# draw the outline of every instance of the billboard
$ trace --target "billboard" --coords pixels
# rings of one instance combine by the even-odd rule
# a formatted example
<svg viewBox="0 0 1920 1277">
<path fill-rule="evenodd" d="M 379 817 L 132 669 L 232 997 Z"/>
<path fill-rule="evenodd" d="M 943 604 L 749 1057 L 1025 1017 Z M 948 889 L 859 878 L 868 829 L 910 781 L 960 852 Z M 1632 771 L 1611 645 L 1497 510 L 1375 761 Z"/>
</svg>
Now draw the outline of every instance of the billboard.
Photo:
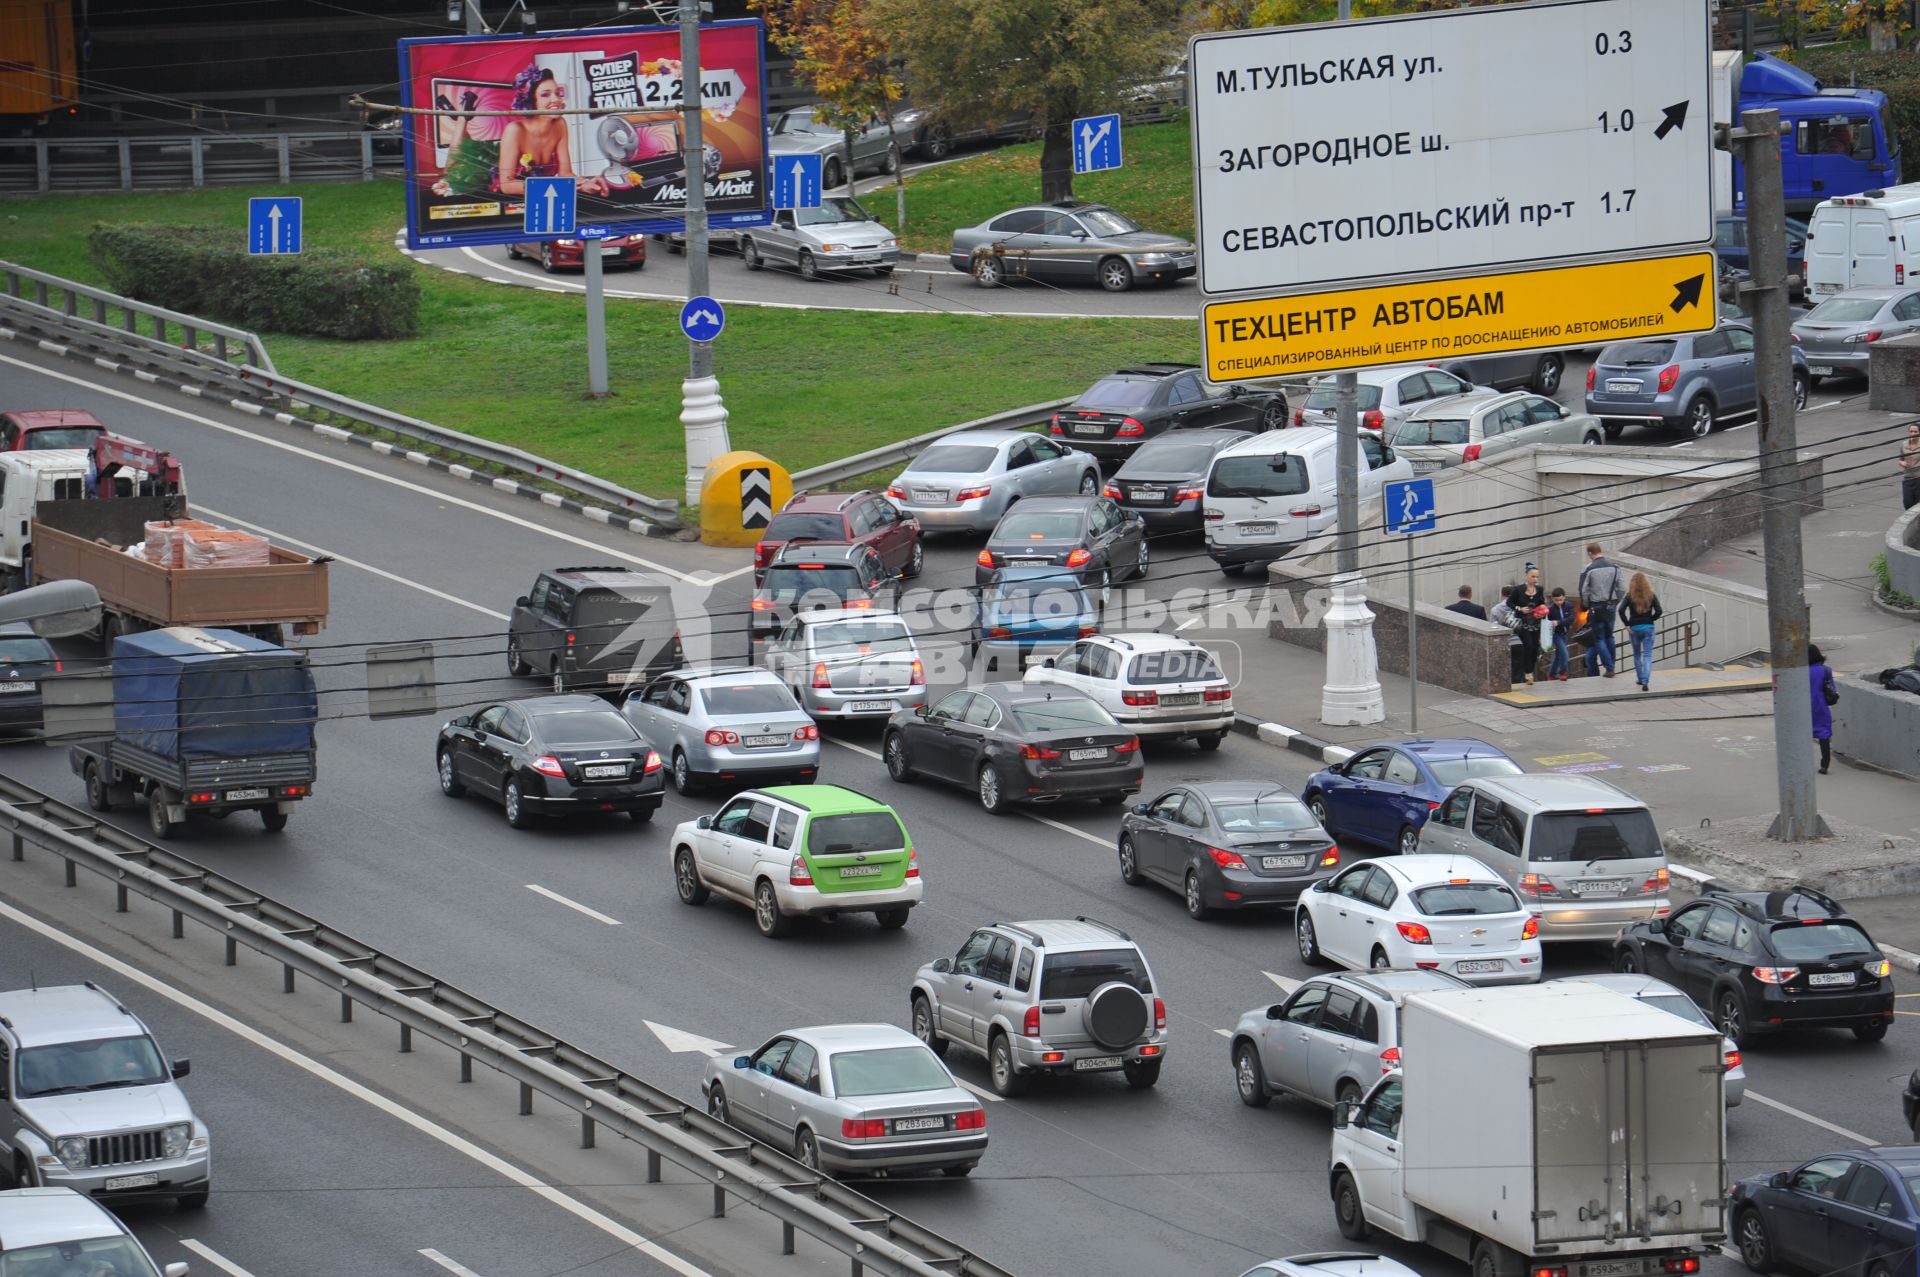
<svg viewBox="0 0 1920 1277">
<path fill-rule="evenodd" d="M 400 41 L 402 105 L 422 113 L 406 116 L 407 241 L 412 249 L 522 242 L 526 180 L 531 177 L 575 177 L 581 237 L 683 230 L 687 180 L 683 151 L 682 80 L 678 29 L 673 27 L 628 27 L 516 36 L 466 36 Z M 766 224 L 768 216 L 764 27 L 757 19 L 704 24 L 701 31 L 701 88 L 705 186 L 710 225 L 716 228 Z M 585 108 L 583 114 L 537 114 Z"/>
</svg>

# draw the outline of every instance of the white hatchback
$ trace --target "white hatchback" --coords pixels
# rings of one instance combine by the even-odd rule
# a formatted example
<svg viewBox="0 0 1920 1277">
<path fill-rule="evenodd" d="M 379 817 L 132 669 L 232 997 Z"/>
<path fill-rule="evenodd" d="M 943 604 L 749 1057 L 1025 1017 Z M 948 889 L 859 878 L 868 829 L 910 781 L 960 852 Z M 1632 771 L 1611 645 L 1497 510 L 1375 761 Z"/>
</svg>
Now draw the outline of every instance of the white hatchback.
<svg viewBox="0 0 1920 1277">
<path fill-rule="evenodd" d="M 1310 966 L 1331 962 L 1353 969 L 1426 969 L 1442 971 L 1478 985 L 1533 983 L 1542 977 L 1542 958 L 1538 919 L 1500 877 L 1478 861 L 1466 856 L 1415 854 L 1360 862 L 1302 894 L 1295 916 L 1299 953 Z"/>
<path fill-rule="evenodd" d="M 1096 701 L 1122 725 L 1142 736 L 1193 737 L 1205 750 L 1217 750 L 1232 726 L 1234 713 L 1231 685 L 1210 650 L 1187 639 L 1149 632 L 1089 636 L 1075 643 L 1064 652 L 1026 669 L 1024 682 L 1067 686 Z"/>
</svg>

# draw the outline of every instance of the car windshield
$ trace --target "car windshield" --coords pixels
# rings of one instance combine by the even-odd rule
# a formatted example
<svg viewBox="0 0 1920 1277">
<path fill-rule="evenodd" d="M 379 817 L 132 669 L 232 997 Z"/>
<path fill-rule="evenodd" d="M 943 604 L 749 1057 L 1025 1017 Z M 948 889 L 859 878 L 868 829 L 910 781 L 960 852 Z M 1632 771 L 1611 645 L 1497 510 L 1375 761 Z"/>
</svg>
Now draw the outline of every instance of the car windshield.
<svg viewBox="0 0 1920 1277">
<path fill-rule="evenodd" d="M 874 220 L 863 207 L 853 200 L 841 197 L 826 197 L 817 208 L 802 208 L 795 210 L 796 224 L 800 226 L 841 225 L 868 223 Z"/>
<path fill-rule="evenodd" d="M 1081 527 L 1081 513 L 1075 510 L 1055 511 L 1042 511 L 1023 513 L 1015 511 L 1002 518 L 991 539 L 997 541 L 1038 540 L 1070 540 L 1079 538 Z"/>
<path fill-rule="evenodd" d="M 1596 362 L 1603 365 L 1634 367 L 1662 365 L 1672 360 L 1676 344 L 1671 341 L 1646 341 L 1638 342 L 1617 343 L 1604 349 Z"/>
<path fill-rule="evenodd" d="M 1332 411 L 1337 407 L 1336 386 L 1332 379 L 1316 383 L 1311 389 L 1304 406 L 1308 409 Z M 1378 408 L 1381 401 L 1382 391 L 1380 386 L 1362 384 L 1356 387 L 1357 408 L 1362 412 Z"/>
<path fill-rule="evenodd" d="M 1152 988 L 1145 964 L 1138 951 L 1131 949 L 1113 949 L 1075 952 L 1045 952 L 1040 995 L 1041 1000 L 1085 998 L 1102 985 L 1115 981 L 1125 982 L 1145 994 L 1152 994 Z"/>
<path fill-rule="evenodd" d="M 815 627 L 813 631 L 814 649 L 817 654 L 826 656 L 910 653 L 914 650 L 913 638 L 904 623 L 895 619 L 875 619 L 833 622 Z"/>
<path fill-rule="evenodd" d="M 1617 811 L 1549 812 L 1535 816 L 1527 854 L 1529 860 L 1578 862 L 1656 858 L 1665 854 L 1650 812 L 1643 808 Z"/>
<path fill-rule="evenodd" d="M 88 449 L 92 447 L 95 439 L 105 432 L 101 427 L 71 427 L 67 428 L 35 429 L 27 432 L 24 441 L 24 450 Z"/>
<path fill-rule="evenodd" d="M 1843 323 L 1868 321 L 1879 314 L 1885 304 L 1885 299 L 1868 297 L 1834 297 L 1819 303 L 1803 317 L 1803 322 Z"/>
<path fill-rule="evenodd" d="M 1504 885 L 1489 883 L 1449 883 L 1415 889 L 1410 894 L 1417 909 L 1424 915 L 1440 917 L 1513 913 L 1521 909 L 1516 896 Z"/>
<path fill-rule="evenodd" d="M 1142 447 L 1123 465 L 1118 473 L 1121 478 L 1137 474 L 1199 474 L 1207 468 L 1216 450 L 1212 444 L 1176 441 L 1152 441 Z"/>
<path fill-rule="evenodd" d="M 927 1047 L 914 1045 L 835 1053 L 828 1058 L 836 1097 L 873 1096 L 948 1089 L 954 1085 L 951 1076 Z"/>
<path fill-rule="evenodd" d="M 1506 757 L 1476 756 L 1462 759 L 1438 760 L 1427 760 L 1429 768 L 1439 783 L 1450 788 L 1477 777 L 1513 775 L 1521 774 L 1523 769 Z"/>
<path fill-rule="evenodd" d="M 1316 829 L 1317 824 L 1311 812 L 1299 800 L 1288 794 L 1277 793 L 1271 796 L 1261 796 L 1251 800 L 1215 801 L 1212 806 L 1221 829 L 1231 832 L 1305 831 Z"/>
<path fill-rule="evenodd" d="M 1687 996 L 1677 993 L 1642 994 L 1637 999 L 1645 1004 L 1668 1012 L 1692 1023 L 1710 1028 L 1714 1027 L 1704 1012 Z"/>
<path fill-rule="evenodd" d="M 1220 457 L 1215 463 L 1209 475 L 1207 495 L 1226 498 L 1298 495 L 1308 491 L 1306 462 L 1294 454 Z"/>
<path fill-rule="evenodd" d="M 617 712 L 593 710 L 540 716 L 538 720 L 538 735 L 545 744 L 559 746 L 593 743 L 628 742 L 640 739 L 639 735 L 630 722 Z"/>
<path fill-rule="evenodd" d="M 1085 698 L 1057 696 L 1049 700 L 1023 703 L 1013 707 L 1015 720 L 1027 730 L 1038 733 L 1079 730 L 1088 728 L 1105 729 L 1117 726 L 1116 720 L 1096 702 Z"/>
<path fill-rule="evenodd" d="M 806 538 L 837 543 L 846 539 L 846 526 L 843 516 L 837 513 L 814 513 L 797 512 L 776 514 L 763 535 L 763 539 L 779 542 Z"/>
<path fill-rule="evenodd" d="M 708 714 L 720 716 L 786 713 L 795 711 L 799 708 L 783 683 L 766 682 L 732 685 L 710 685 L 700 689 L 702 702 Z"/>
<path fill-rule="evenodd" d="M 850 564 L 832 564 L 776 566 L 767 569 L 762 589 L 777 602 L 791 602 L 805 595 L 818 595 L 821 607 L 836 605 L 843 599 L 864 593 L 858 573 Z"/>
<path fill-rule="evenodd" d="M 1093 408 L 1130 408 L 1144 406 L 1151 400 L 1156 383 L 1142 378 L 1106 377 L 1097 382 L 1082 393 L 1075 406 Z"/>
<path fill-rule="evenodd" d="M 888 811 L 869 811 L 816 817 L 810 822 L 806 849 L 813 854 L 833 854 L 902 849 L 906 844 L 906 836 L 897 818 Z"/>
<path fill-rule="evenodd" d="M 1118 236 L 1138 232 L 1141 228 L 1129 218 L 1113 210 L 1101 208 L 1080 211 L 1077 215 L 1093 234 L 1100 237 Z"/>
<path fill-rule="evenodd" d="M 18 1059 L 18 1097 L 26 1098 L 160 1084 L 168 1080 L 170 1073 L 151 1039 L 140 1035 L 24 1048 Z"/>
<path fill-rule="evenodd" d="M 907 466 L 907 472 L 977 474 L 986 472 L 993 464 L 998 451 L 995 447 L 983 445 L 935 445 L 922 452 Z"/>
<path fill-rule="evenodd" d="M 1143 653 L 1134 657 L 1129 665 L 1127 677 L 1132 683 L 1149 685 L 1199 681 L 1218 681 L 1224 678 L 1210 651 L 1198 648 Z"/>
<path fill-rule="evenodd" d="M 28 662 L 51 662 L 56 658 L 47 640 L 31 637 L 0 638 L 0 663 L 13 664 Z"/>
<path fill-rule="evenodd" d="M 1471 423 L 1465 418 L 1407 420 L 1402 423 L 1391 439 L 1395 445 L 1455 445 L 1468 443 Z"/>
<path fill-rule="evenodd" d="M 1790 961 L 1812 961 L 1867 956 L 1875 952 L 1874 945 L 1864 932 L 1851 922 L 1839 920 L 1829 920 L 1821 922 L 1791 923 L 1774 926 L 1772 933 L 1773 947 L 1780 958 Z"/>
<path fill-rule="evenodd" d="M 63 1277 L 70 1273 L 93 1277 L 108 1274 L 118 1277 L 157 1277 L 154 1267 L 133 1241 L 125 1236 L 109 1235 L 38 1246 L 10 1247 L 0 1255 L 0 1277 Z"/>
<path fill-rule="evenodd" d="M 1022 581 L 1002 582 L 996 589 L 990 609 L 998 617 L 1055 620 L 1068 620 L 1084 616 L 1089 610 L 1083 594 L 1075 586 Z"/>
</svg>

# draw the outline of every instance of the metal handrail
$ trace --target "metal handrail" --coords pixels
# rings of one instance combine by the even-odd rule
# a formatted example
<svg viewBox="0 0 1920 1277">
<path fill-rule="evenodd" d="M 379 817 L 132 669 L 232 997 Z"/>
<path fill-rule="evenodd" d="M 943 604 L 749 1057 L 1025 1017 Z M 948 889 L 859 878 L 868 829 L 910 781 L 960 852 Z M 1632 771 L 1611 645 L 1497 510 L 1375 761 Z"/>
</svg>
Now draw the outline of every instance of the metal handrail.
<svg viewBox="0 0 1920 1277">
<path fill-rule="evenodd" d="M 724 1216 L 729 1197 L 759 1209 L 782 1223 L 782 1254 L 792 1253 L 795 1229 L 847 1255 L 855 1277 L 868 1270 L 891 1277 L 1012 1277 L 1007 1271 L 798 1161 L 756 1141 L 664 1091 L 444 981 L 204 867 L 5 776 L 0 776 L 0 832 L 12 834 L 12 860 L 22 861 L 28 840 L 64 860 L 66 886 L 75 887 L 82 866 L 114 883 L 119 913 L 135 892 L 171 910 L 174 938 L 182 938 L 185 918 L 221 933 L 230 967 L 241 944 L 282 966 L 284 989 L 292 991 L 297 973 L 316 979 L 339 994 L 342 1022 L 351 1022 L 354 1006 L 366 1006 L 400 1025 L 400 1051 L 411 1051 L 413 1033 L 423 1034 L 460 1054 L 462 1082 L 469 1080 L 475 1060 L 519 1083 L 521 1113 L 530 1113 L 535 1091 L 580 1114 L 582 1147 L 595 1147 L 595 1128 L 604 1126 L 646 1150 L 646 1183 L 658 1183 L 664 1158 L 712 1186 L 714 1217 Z"/>
</svg>

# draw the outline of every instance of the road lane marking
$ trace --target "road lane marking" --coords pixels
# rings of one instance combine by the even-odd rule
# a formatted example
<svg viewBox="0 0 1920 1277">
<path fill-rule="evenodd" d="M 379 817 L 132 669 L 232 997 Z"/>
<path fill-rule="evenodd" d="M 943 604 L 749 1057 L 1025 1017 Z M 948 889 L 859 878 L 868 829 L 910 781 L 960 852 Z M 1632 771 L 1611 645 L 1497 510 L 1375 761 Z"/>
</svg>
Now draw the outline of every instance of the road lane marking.
<svg viewBox="0 0 1920 1277">
<path fill-rule="evenodd" d="M 622 924 L 616 919 L 570 899 L 565 896 L 537 884 L 525 884 L 527 889 L 610 926 L 618 926 Z"/>
<path fill-rule="evenodd" d="M 340 1090 L 524 1188 L 629 1247 L 638 1250 L 685 1277 L 712 1277 L 716 1276 L 650 1240 L 598 1210 L 549 1185 L 527 1171 L 408 1108 L 170 984 L 0 900 L 0 915 L 114 972 L 116 976 L 143 987 Z"/>
<path fill-rule="evenodd" d="M 882 755 L 877 751 L 837 738 L 832 738 L 832 743 L 873 760 L 878 761 L 883 761 Z"/>
<path fill-rule="evenodd" d="M 1212 1031 L 1218 1035 L 1225 1038 L 1232 1038 L 1232 1033 L 1230 1030 L 1217 1028 Z"/>
<path fill-rule="evenodd" d="M 999 1102 L 1004 1098 L 986 1089 L 955 1076 L 954 1079 L 957 1084 L 966 1090 L 987 1101 Z"/>
<path fill-rule="evenodd" d="M 1745 1094 L 1747 1098 L 1826 1130 L 1864 1147 L 1874 1147 L 1878 1141 L 1764 1095 L 1748 1090 Z"/>
<path fill-rule="evenodd" d="M 232 1277 L 254 1277 L 247 1270 L 235 1264 L 203 1243 L 193 1239 L 182 1239 L 180 1245 Z"/>
<path fill-rule="evenodd" d="M 1284 976 L 1268 971 L 1263 971 L 1262 974 L 1277 986 L 1285 993 L 1290 995 L 1300 987 L 1302 982 L 1296 979 Z"/>
<path fill-rule="evenodd" d="M 417 1252 L 457 1277 L 480 1277 L 477 1273 L 433 1248 L 422 1248 Z"/>
<path fill-rule="evenodd" d="M 720 1058 L 732 1050 L 729 1044 L 715 1040 L 661 1023 L 643 1019 L 643 1023 L 670 1053 L 700 1053 L 710 1058 Z"/>
</svg>

